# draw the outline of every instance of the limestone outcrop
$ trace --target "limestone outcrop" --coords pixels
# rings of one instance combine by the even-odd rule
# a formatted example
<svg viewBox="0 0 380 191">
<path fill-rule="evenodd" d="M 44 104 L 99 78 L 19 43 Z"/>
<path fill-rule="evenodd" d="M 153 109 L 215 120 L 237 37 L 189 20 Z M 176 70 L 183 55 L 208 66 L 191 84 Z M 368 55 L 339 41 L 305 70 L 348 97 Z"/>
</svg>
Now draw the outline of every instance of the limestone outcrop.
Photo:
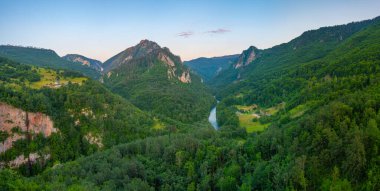
<svg viewBox="0 0 380 191">
<path fill-rule="evenodd" d="M 12 147 L 13 142 L 17 141 L 17 140 L 26 138 L 26 134 L 35 135 L 41 133 L 46 137 L 47 137 L 54 133 L 58 131 L 54 126 L 53 122 L 50 117 L 42 113 L 37 112 L 37 113 L 23 111 L 22 109 L 17 108 L 5 103 L 0 102 L 0 131 L 4 132 L 8 135 L 7 138 L 0 143 L 0 153 L 4 152 Z"/>
</svg>

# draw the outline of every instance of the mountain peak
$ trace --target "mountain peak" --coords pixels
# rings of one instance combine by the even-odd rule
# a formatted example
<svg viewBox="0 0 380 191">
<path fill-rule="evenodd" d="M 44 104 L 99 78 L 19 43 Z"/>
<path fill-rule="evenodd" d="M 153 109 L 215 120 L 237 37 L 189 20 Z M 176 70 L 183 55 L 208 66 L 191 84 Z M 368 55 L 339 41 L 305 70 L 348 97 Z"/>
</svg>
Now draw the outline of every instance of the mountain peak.
<svg viewBox="0 0 380 191">
<path fill-rule="evenodd" d="M 235 69 L 237 69 L 241 67 L 249 65 L 250 63 L 256 59 L 258 55 L 257 54 L 259 49 L 253 46 L 250 46 L 248 49 L 243 51 L 239 58 L 237 62 L 234 66 Z"/>
<path fill-rule="evenodd" d="M 124 64 L 130 63 L 130 61 L 141 58 L 145 57 L 152 54 L 158 54 L 158 52 L 171 52 L 166 48 L 161 48 L 156 42 L 145 39 L 143 39 L 136 45 L 128 48 L 111 58 L 104 63 L 104 67 L 106 72 L 107 72 Z"/>
<path fill-rule="evenodd" d="M 161 48 L 156 42 L 145 39 L 144 39 L 139 42 L 140 43 L 135 46 L 136 47 L 142 47 L 146 48 L 157 49 Z"/>
</svg>

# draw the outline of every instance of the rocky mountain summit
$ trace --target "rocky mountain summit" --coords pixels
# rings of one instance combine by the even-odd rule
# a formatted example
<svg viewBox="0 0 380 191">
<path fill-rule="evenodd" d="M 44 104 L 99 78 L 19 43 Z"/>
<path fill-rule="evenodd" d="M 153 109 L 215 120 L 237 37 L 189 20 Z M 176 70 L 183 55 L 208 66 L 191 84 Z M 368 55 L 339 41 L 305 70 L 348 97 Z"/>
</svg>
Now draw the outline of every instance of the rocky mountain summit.
<svg viewBox="0 0 380 191">
<path fill-rule="evenodd" d="M 248 49 L 243 51 L 239 57 L 237 62 L 234 64 L 234 68 L 237 69 L 248 65 L 253 61 L 259 56 L 259 51 L 256 47 L 252 46 L 251 45 Z"/>
<path fill-rule="evenodd" d="M 141 40 L 140 43 L 135 46 L 127 48 L 127 49 L 121 52 L 109 59 L 104 63 L 104 68 L 106 73 L 107 72 L 118 67 L 123 64 L 127 64 L 128 63 L 134 59 L 138 59 L 143 57 L 153 52 L 161 49 L 161 48 L 157 43 L 147 40 Z"/>
<path fill-rule="evenodd" d="M 184 65 L 179 56 L 172 54 L 169 49 L 165 47 L 161 47 L 155 42 L 147 40 L 141 40 L 140 43 L 123 51 L 109 59 L 104 63 L 104 71 L 109 78 L 115 72 L 117 76 L 121 68 L 127 67 L 131 70 L 138 68 L 148 68 L 159 62 L 164 63 L 167 69 L 167 78 L 172 80 L 173 79 L 177 79 L 184 83 L 191 83 L 191 75 L 189 70 Z"/>
<path fill-rule="evenodd" d="M 189 68 L 181 61 L 180 57 L 173 54 L 168 48 L 159 46 L 157 43 L 147 40 L 142 40 L 136 45 L 125 50 L 114 56 L 105 62 L 103 75 L 101 80 L 109 89 L 125 98 L 141 109 L 147 111 L 158 114 L 162 117 L 181 121 L 185 123 L 189 123 L 201 120 L 203 117 L 208 115 L 209 109 L 213 101 L 213 97 L 207 91 L 202 83 L 200 78 L 191 72 Z M 197 110 L 196 108 L 202 108 Z"/>
</svg>

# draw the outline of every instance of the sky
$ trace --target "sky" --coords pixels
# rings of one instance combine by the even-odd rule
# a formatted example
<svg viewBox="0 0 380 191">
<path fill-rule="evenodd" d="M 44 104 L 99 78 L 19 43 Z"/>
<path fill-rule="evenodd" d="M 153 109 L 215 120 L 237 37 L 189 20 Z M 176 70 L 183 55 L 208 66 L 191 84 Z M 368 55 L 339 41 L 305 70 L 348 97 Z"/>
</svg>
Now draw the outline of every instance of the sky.
<svg viewBox="0 0 380 191">
<path fill-rule="evenodd" d="M 370 19 L 380 15 L 380 0 L 321 0 L 315 1 L 297 0 L 165 0 L 68 0 L 0 0 L 0 44 L 5 44 L 40 47 L 54 50 L 61 56 L 71 53 L 79 54 L 103 61 L 124 50 L 139 43 L 143 39 L 148 39 L 156 42 L 163 47 L 167 47 L 175 54 L 181 56 L 182 60 L 188 60 L 200 57 L 210 57 L 234 54 L 238 54 L 252 45 L 263 49 L 287 42 L 300 35 L 305 31 L 325 26 L 329 26 Z"/>
</svg>

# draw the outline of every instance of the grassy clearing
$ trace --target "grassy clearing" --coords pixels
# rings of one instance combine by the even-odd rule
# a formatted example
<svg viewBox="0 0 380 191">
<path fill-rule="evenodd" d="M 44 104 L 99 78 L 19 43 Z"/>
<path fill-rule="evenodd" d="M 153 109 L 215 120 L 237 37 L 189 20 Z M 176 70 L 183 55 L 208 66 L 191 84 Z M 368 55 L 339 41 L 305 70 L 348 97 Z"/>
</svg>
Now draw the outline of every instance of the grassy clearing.
<svg viewBox="0 0 380 191">
<path fill-rule="evenodd" d="M 161 121 L 160 123 L 159 119 L 155 118 L 154 119 L 153 129 L 160 130 L 165 128 L 165 126 Z"/>
<path fill-rule="evenodd" d="M 267 127 L 270 125 L 268 124 L 262 124 L 258 121 L 253 122 L 253 119 L 256 118 L 256 117 L 251 114 L 238 114 L 238 115 L 240 126 L 246 128 L 246 131 L 249 133 L 255 132 L 262 131 Z"/>
<path fill-rule="evenodd" d="M 264 124 L 260 123 L 258 120 L 254 121 L 252 120 L 254 119 L 261 116 L 272 115 L 276 114 L 279 110 L 284 108 L 285 107 L 285 103 L 281 103 L 277 105 L 269 108 L 260 108 L 256 105 L 254 104 L 249 106 L 239 105 L 235 105 L 235 106 L 240 112 L 237 113 L 239 120 L 240 126 L 246 128 L 246 131 L 249 133 L 255 132 L 262 131 L 270 125 L 270 123 Z M 242 112 L 244 113 L 239 113 Z"/>
<path fill-rule="evenodd" d="M 301 104 L 303 105 L 298 105 L 298 106 L 294 108 L 289 111 L 290 117 L 291 118 L 295 118 L 303 115 L 308 109 L 307 105 L 305 104 Z"/>
<path fill-rule="evenodd" d="M 82 82 L 88 79 L 85 77 L 80 77 L 70 78 L 72 77 L 65 78 L 57 73 L 56 71 L 48 69 L 42 68 L 38 68 L 38 72 L 41 76 L 41 80 L 37 82 L 30 83 L 29 86 L 31 88 L 36 89 L 40 89 L 44 87 L 53 87 L 57 80 L 57 77 L 59 77 L 59 83 L 62 85 L 64 85 L 68 83 L 69 82 L 78 84 L 82 84 Z"/>
<path fill-rule="evenodd" d="M 265 109 L 266 114 L 271 115 L 273 115 L 277 113 L 280 109 L 284 109 L 285 107 L 285 103 L 283 103 L 285 102 L 281 103 L 272 107 Z"/>
<path fill-rule="evenodd" d="M 30 83 L 29 86 L 34 89 L 39 89 L 49 84 L 50 83 L 54 83 L 56 79 L 57 75 L 55 71 L 43 68 L 39 68 L 38 71 L 38 72 L 41 76 L 41 80 L 37 82 Z"/>
<path fill-rule="evenodd" d="M 290 118 L 296 118 L 301 116 L 306 112 L 312 108 L 316 105 L 318 105 L 321 103 L 317 101 L 309 101 L 304 104 L 299 105 L 289 111 Z"/>
<path fill-rule="evenodd" d="M 253 110 L 257 108 L 257 105 L 254 104 L 249 106 L 240 105 L 236 105 L 236 108 L 241 111 L 249 111 Z"/>
</svg>

